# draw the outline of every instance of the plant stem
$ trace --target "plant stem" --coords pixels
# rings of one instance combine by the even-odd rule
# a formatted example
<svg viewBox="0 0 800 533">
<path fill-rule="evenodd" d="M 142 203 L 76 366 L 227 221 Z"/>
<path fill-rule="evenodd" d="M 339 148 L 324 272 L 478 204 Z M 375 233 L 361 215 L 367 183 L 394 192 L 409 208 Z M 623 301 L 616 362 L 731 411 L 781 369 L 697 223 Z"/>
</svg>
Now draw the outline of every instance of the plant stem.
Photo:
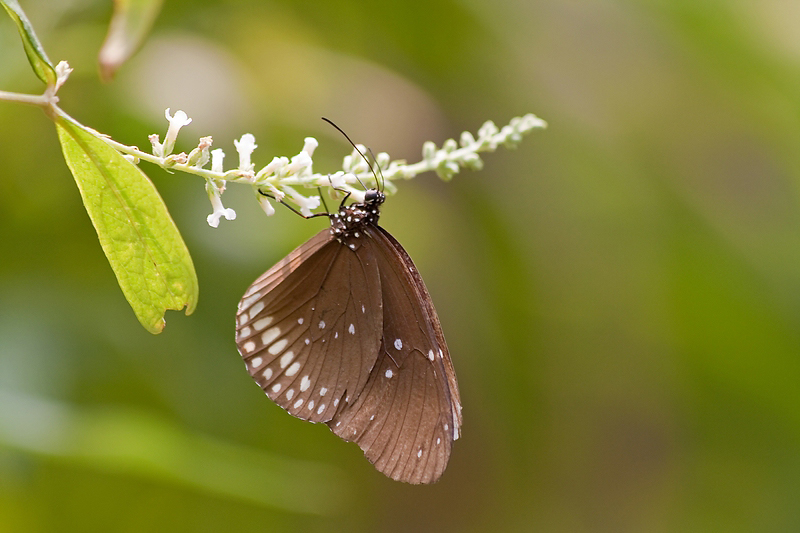
<svg viewBox="0 0 800 533">
<path fill-rule="evenodd" d="M 53 97 L 45 94 L 43 95 L 34 95 L 10 92 L 4 91 L 0 91 L 0 100 L 15 102 L 46 108 L 53 105 Z"/>
</svg>

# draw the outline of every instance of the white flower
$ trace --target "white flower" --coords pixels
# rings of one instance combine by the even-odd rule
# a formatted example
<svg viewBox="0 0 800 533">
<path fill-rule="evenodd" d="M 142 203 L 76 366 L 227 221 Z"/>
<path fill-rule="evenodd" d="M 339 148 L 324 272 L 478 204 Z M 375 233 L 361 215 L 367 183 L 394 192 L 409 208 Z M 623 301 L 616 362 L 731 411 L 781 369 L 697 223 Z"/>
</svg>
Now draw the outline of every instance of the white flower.
<svg viewBox="0 0 800 533">
<path fill-rule="evenodd" d="M 255 142 L 255 137 L 251 134 L 247 133 L 242 136 L 240 140 L 234 140 L 234 144 L 239 155 L 239 170 L 248 171 L 252 170 L 253 166 L 251 162 L 251 155 L 257 146 Z"/>
<path fill-rule="evenodd" d="M 471 132 L 467 131 L 463 131 L 461 135 L 460 139 L 462 147 L 470 147 L 476 143 L 475 139 Z"/>
<path fill-rule="evenodd" d="M 313 215 L 312 210 L 318 208 L 320 205 L 320 196 L 315 196 L 305 197 L 288 186 L 283 189 L 291 198 L 294 203 L 299 206 L 299 211 L 306 217 Z"/>
<path fill-rule="evenodd" d="M 423 142 L 422 156 L 424 162 L 430 163 L 436 158 L 437 152 L 437 148 L 434 142 L 430 141 Z"/>
<path fill-rule="evenodd" d="M 310 169 L 312 164 L 312 160 L 309 154 L 305 151 L 301 151 L 301 152 L 292 158 L 290 163 L 286 168 L 287 174 L 297 174 L 302 173 L 306 168 Z"/>
<path fill-rule="evenodd" d="M 230 208 L 224 208 L 219 197 L 216 197 L 211 200 L 214 211 L 207 217 L 207 221 L 210 226 L 215 228 L 218 227 L 220 218 L 223 217 L 227 220 L 233 220 L 236 218 L 236 214 L 234 210 Z"/>
<path fill-rule="evenodd" d="M 343 189 L 347 182 L 348 178 L 353 181 L 355 181 L 355 176 L 350 173 L 346 174 L 342 171 L 338 171 L 328 176 L 329 181 L 331 186 L 335 189 Z"/>
<path fill-rule="evenodd" d="M 318 141 L 312 137 L 306 137 L 304 140 L 304 146 L 300 153 L 293 157 L 285 170 L 286 174 L 300 174 L 307 170 L 310 173 L 313 161 L 311 156 L 318 145 Z"/>
<path fill-rule="evenodd" d="M 160 142 L 158 134 L 152 134 L 148 136 L 148 138 L 152 147 L 152 153 L 158 157 L 163 157 L 163 146 Z"/>
<path fill-rule="evenodd" d="M 365 191 L 348 186 L 345 186 L 344 189 L 350 194 L 349 199 L 356 203 L 363 204 L 365 201 L 365 195 L 366 191 Z"/>
<path fill-rule="evenodd" d="M 479 128 L 478 133 L 479 138 L 484 139 L 489 139 L 498 133 L 499 130 L 492 120 L 487 121 Z"/>
<path fill-rule="evenodd" d="M 310 156 L 312 156 L 314 151 L 318 145 L 318 141 L 312 137 L 306 137 L 304 140 L 304 146 L 302 151 L 306 153 Z"/>
<path fill-rule="evenodd" d="M 547 127 L 547 122 L 532 114 L 528 114 L 522 117 L 517 117 L 511 120 L 511 125 L 521 133 L 527 133 L 535 128 L 543 128 Z"/>
<path fill-rule="evenodd" d="M 274 157 L 272 161 L 258 172 L 256 176 L 256 182 L 260 179 L 265 176 L 281 174 L 285 166 L 289 164 L 289 159 L 285 157 Z"/>
<path fill-rule="evenodd" d="M 216 228 L 219 224 L 220 218 L 223 217 L 227 220 L 233 220 L 236 218 L 236 214 L 234 210 L 229 208 L 224 208 L 224 207 L 221 201 L 221 194 L 219 189 L 212 179 L 206 179 L 206 189 L 214 211 L 207 217 L 207 221 L 210 226 Z"/>
<path fill-rule="evenodd" d="M 224 172 L 223 165 L 223 161 L 225 154 L 223 150 L 218 148 L 211 151 L 212 162 L 211 165 L 211 169 L 213 172 L 222 173 Z"/>
<path fill-rule="evenodd" d="M 257 193 L 258 200 L 261 207 L 263 209 L 267 216 L 271 216 L 275 214 L 275 209 L 269 201 L 268 197 L 261 194 Z"/>
<path fill-rule="evenodd" d="M 68 78 L 70 74 L 73 70 L 66 61 L 60 61 L 55 68 L 56 75 L 57 77 L 55 85 L 54 92 L 57 92 L 61 86 Z"/>
<path fill-rule="evenodd" d="M 189 118 L 183 110 L 177 110 L 174 116 L 170 116 L 170 108 L 165 109 L 165 116 L 169 122 L 168 130 L 163 144 L 162 157 L 166 156 L 172 153 L 173 148 L 180 129 L 193 121 Z"/>
<path fill-rule="evenodd" d="M 201 169 L 207 164 L 210 159 L 210 153 L 209 148 L 213 145 L 213 140 L 211 136 L 204 137 L 201 137 L 197 147 L 192 150 L 188 155 L 188 159 L 187 163 Z"/>
<path fill-rule="evenodd" d="M 267 188 L 273 197 L 276 201 L 280 202 L 284 199 L 285 195 L 285 193 L 279 190 L 279 189 L 272 185 L 267 185 Z"/>
</svg>

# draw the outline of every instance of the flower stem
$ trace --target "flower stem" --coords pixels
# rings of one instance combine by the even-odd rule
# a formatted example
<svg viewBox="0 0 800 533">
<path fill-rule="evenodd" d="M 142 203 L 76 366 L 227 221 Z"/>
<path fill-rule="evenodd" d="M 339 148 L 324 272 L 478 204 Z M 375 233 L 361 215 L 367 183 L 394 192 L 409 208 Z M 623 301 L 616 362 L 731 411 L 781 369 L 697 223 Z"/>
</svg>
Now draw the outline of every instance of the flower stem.
<svg viewBox="0 0 800 533">
<path fill-rule="evenodd" d="M 0 100 L 8 101 L 26 104 L 44 108 L 54 105 L 53 99 L 54 98 L 46 94 L 40 95 L 34 95 L 4 91 L 0 91 Z"/>
</svg>

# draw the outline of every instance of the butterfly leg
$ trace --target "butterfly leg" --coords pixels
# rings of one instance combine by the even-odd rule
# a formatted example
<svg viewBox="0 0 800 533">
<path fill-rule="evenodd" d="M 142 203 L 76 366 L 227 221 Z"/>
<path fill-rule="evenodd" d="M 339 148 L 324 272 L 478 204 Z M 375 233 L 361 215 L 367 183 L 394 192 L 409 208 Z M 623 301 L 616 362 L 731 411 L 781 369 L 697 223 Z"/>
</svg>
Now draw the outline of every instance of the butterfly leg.
<svg viewBox="0 0 800 533">
<path fill-rule="evenodd" d="M 296 214 L 306 219 L 317 218 L 315 217 L 325 216 L 327 217 L 331 215 L 327 212 L 321 213 L 316 213 L 309 215 L 305 215 L 289 204 L 282 199 L 278 200 L 274 195 L 264 192 L 260 189 L 258 189 L 259 194 L 277 201 L 282 204 Z"/>
<path fill-rule="evenodd" d="M 349 191 L 347 191 L 340 204 L 340 210 L 345 206 L 345 202 L 347 201 L 351 194 L 351 192 Z"/>
<path fill-rule="evenodd" d="M 351 196 L 351 192 L 344 189 L 333 187 L 334 190 L 341 193 L 344 193 L 345 195 L 340 204 L 340 209 L 344 207 L 346 200 Z M 321 191 L 321 188 L 318 187 L 318 191 L 322 202 L 326 212 L 328 212 L 327 204 L 324 199 L 324 196 Z"/>
</svg>

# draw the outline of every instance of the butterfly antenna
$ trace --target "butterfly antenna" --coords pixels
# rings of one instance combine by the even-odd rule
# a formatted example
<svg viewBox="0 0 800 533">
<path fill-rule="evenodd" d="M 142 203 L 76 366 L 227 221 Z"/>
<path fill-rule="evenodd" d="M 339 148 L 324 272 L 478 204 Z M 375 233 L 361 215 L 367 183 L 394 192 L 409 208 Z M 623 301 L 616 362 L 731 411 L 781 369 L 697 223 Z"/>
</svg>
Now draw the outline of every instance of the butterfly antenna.
<svg viewBox="0 0 800 533">
<path fill-rule="evenodd" d="M 376 181 L 376 187 L 378 184 L 378 177 L 373 166 L 369 160 L 366 156 L 356 145 L 344 131 L 337 125 L 332 121 L 324 117 L 320 117 L 325 121 L 331 125 L 339 131 L 348 141 L 353 147 L 362 157 L 368 165 Z M 365 190 L 368 189 L 356 174 L 356 178 Z"/>
<path fill-rule="evenodd" d="M 385 179 L 379 164 L 378 165 L 377 159 L 373 152 L 371 148 L 368 148 L 368 152 L 372 159 L 375 163 L 375 168 L 377 168 L 376 182 L 376 186 L 380 192 L 384 192 L 385 188 Z M 375 175 L 375 171 L 373 168 L 373 175 Z"/>
</svg>

